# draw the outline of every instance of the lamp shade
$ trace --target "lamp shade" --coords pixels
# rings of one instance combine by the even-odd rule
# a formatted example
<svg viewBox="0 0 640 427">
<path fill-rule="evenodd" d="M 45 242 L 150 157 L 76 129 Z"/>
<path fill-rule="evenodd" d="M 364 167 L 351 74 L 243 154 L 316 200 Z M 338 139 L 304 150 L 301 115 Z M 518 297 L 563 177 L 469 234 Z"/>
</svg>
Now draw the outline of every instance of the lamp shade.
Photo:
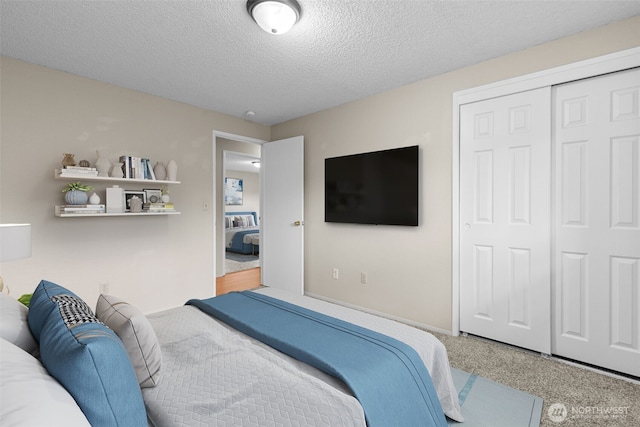
<svg viewBox="0 0 640 427">
<path fill-rule="evenodd" d="M 265 31 L 269 33 L 278 35 L 283 34 L 290 30 L 300 17 L 300 5 L 294 0 L 249 0 L 247 3 L 247 9 L 249 13 L 258 25 Z"/>
<path fill-rule="evenodd" d="M 0 261 L 8 261 L 31 257 L 31 224 L 0 224 Z"/>
</svg>

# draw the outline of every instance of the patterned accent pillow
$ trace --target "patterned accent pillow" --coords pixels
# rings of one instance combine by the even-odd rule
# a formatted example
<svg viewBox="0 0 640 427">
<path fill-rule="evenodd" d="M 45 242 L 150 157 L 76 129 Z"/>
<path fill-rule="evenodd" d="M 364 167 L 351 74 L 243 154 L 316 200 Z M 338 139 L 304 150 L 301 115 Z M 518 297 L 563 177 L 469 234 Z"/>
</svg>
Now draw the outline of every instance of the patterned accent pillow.
<svg viewBox="0 0 640 427">
<path fill-rule="evenodd" d="M 136 376 L 124 346 L 116 334 L 106 326 L 96 319 L 88 305 L 79 297 L 61 286 L 42 280 L 36 289 L 31 300 L 28 316 L 29 325 L 35 338 L 40 344 L 41 361 L 51 375 L 57 379 L 74 398 L 92 426 L 101 426 L 137 427 L 147 425 L 146 411 Z"/>
<path fill-rule="evenodd" d="M 60 314 L 65 325 L 70 329 L 80 324 L 89 323 L 98 323 L 103 324 L 93 313 L 89 306 L 82 300 L 80 298 L 69 295 L 57 295 L 51 297 L 51 300 L 57 303 Z"/>
</svg>

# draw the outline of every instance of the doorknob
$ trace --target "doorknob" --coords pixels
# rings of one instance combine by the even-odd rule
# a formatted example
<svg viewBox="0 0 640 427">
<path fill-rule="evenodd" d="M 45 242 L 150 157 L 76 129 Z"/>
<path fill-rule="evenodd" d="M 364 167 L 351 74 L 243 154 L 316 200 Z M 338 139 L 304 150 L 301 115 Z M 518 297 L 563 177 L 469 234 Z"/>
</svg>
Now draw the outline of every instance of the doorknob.
<svg viewBox="0 0 640 427">
<path fill-rule="evenodd" d="M 471 225 L 468 223 L 465 223 L 464 227 L 467 231 L 468 230 L 471 228 Z"/>
<path fill-rule="evenodd" d="M 304 224 L 302 223 L 304 222 L 298 221 L 296 221 L 292 224 L 297 227 L 298 227 Z"/>
</svg>

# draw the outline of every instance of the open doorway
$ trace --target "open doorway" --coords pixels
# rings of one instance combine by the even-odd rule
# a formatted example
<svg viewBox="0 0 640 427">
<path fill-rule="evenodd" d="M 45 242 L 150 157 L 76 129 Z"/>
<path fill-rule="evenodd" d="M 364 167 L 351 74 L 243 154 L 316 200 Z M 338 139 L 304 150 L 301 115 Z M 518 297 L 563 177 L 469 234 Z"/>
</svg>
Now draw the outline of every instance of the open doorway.
<svg viewBox="0 0 640 427">
<path fill-rule="evenodd" d="M 214 228 L 214 243 L 213 270 L 216 278 L 213 291 L 215 295 L 225 293 L 231 290 L 241 290 L 259 286 L 262 282 L 263 259 L 265 251 L 260 251 L 260 267 L 229 274 L 225 273 L 225 257 L 226 253 L 225 240 L 225 207 L 224 196 L 225 160 L 225 152 L 232 152 L 242 154 L 246 156 L 261 159 L 262 146 L 266 141 L 240 135 L 213 130 L 213 190 L 212 197 Z M 261 193 L 259 205 L 260 210 L 262 209 L 263 197 Z M 261 182 L 262 170 L 259 174 Z M 252 276 L 247 281 L 247 275 Z M 258 217 L 260 224 L 262 218 Z"/>
<path fill-rule="evenodd" d="M 224 211 L 225 233 L 225 274 L 234 273 L 260 267 L 260 158 L 244 153 L 223 150 L 224 162 Z"/>
<path fill-rule="evenodd" d="M 265 285 L 302 294 L 304 287 L 304 248 L 303 244 L 304 206 L 304 138 L 300 136 L 269 142 L 262 140 L 213 130 L 213 166 L 214 186 L 212 195 L 214 218 L 214 248 L 213 267 L 216 277 L 213 293 L 217 294 L 222 281 L 244 273 L 256 271 L 259 275 L 256 285 Z M 226 275 L 224 271 L 225 262 L 224 215 L 224 151 L 234 151 L 261 158 L 260 189 L 260 268 Z"/>
</svg>

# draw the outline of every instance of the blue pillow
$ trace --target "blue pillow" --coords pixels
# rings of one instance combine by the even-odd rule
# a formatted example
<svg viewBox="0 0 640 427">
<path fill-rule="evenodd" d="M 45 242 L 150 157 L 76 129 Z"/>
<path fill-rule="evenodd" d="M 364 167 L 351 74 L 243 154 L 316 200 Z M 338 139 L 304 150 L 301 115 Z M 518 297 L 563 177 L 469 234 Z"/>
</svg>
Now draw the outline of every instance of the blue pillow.
<svg viewBox="0 0 640 427">
<path fill-rule="evenodd" d="M 40 345 L 41 360 L 51 375 L 57 379 L 74 398 L 92 426 L 127 426 L 138 427 L 147 425 L 146 411 L 136 376 L 124 346 L 117 335 L 96 318 L 86 303 L 73 293 L 56 284 L 43 280 L 35 290 L 29 310 L 28 319 L 32 333 Z"/>
</svg>

